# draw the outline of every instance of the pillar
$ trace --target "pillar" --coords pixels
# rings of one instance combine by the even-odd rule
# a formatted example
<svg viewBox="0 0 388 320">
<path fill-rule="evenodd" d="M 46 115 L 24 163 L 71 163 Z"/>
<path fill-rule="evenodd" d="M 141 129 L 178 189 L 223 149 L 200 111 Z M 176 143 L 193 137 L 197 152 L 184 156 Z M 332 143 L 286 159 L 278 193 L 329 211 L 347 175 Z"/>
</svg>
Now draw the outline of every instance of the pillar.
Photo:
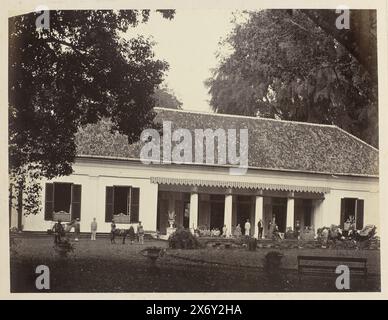
<svg viewBox="0 0 388 320">
<path fill-rule="evenodd" d="M 233 200 L 233 195 L 231 194 L 226 194 L 225 197 L 224 216 L 224 224 L 226 225 L 227 231 L 227 235 L 230 236 L 232 231 L 232 218 Z"/>
<path fill-rule="evenodd" d="M 198 225 L 198 193 L 194 192 L 190 194 L 190 211 L 189 224 L 189 228 L 192 228 L 197 229 Z"/>
<path fill-rule="evenodd" d="M 263 197 L 259 195 L 257 195 L 255 201 L 255 223 L 254 230 L 255 230 L 254 234 L 255 238 L 258 238 L 258 224 L 259 220 L 262 220 L 263 227 L 264 227 L 263 216 Z"/>
<path fill-rule="evenodd" d="M 295 201 L 293 197 L 287 199 L 287 217 L 286 222 L 287 220 L 286 226 L 287 228 L 291 228 L 294 229 L 294 215 Z"/>
</svg>

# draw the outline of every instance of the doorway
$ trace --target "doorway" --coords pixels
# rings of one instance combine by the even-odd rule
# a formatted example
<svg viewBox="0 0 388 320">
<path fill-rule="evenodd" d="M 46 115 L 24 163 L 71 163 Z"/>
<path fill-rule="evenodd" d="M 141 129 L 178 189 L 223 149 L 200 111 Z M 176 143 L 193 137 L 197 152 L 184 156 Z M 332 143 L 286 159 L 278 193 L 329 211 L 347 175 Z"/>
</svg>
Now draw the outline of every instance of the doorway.
<svg viewBox="0 0 388 320">
<path fill-rule="evenodd" d="M 248 219 L 250 220 L 251 225 L 251 229 L 250 231 L 254 230 L 254 224 L 251 220 L 252 204 L 251 197 L 247 196 L 238 196 L 237 199 L 237 213 L 236 211 L 237 217 L 237 224 L 240 224 L 242 234 L 245 234 L 245 224 Z"/>
<path fill-rule="evenodd" d="M 286 231 L 286 227 L 287 207 L 287 198 L 278 198 L 274 197 L 273 199 L 272 197 L 272 214 L 274 218 L 275 216 L 275 221 L 279 229 L 279 231 L 284 233 Z"/>
<path fill-rule="evenodd" d="M 225 204 L 223 195 L 211 195 L 210 200 L 210 229 L 213 229 L 218 228 L 221 232 L 224 224 L 224 206 Z"/>
</svg>

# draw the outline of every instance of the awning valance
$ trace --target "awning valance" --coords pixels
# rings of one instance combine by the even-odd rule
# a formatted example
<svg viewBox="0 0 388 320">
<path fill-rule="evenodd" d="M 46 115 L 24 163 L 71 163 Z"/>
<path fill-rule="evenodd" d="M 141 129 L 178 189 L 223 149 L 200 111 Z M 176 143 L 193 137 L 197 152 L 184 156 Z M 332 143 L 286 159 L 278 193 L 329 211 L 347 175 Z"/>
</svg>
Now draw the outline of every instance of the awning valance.
<svg viewBox="0 0 388 320">
<path fill-rule="evenodd" d="M 192 179 L 179 179 L 175 178 L 155 177 L 151 177 L 151 183 L 167 185 L 196 186 L 194 187 L 211 187 L 224 188 L 241 189 L 264 190 L 278 191 L 297 192 L 325 193 L 329 193 L 330 189 L 326 187 L 304 186 L 287 185 L 281 184 L 257 183 L 248 182 L 230 181 L 224 181 Z"/>
</svg>

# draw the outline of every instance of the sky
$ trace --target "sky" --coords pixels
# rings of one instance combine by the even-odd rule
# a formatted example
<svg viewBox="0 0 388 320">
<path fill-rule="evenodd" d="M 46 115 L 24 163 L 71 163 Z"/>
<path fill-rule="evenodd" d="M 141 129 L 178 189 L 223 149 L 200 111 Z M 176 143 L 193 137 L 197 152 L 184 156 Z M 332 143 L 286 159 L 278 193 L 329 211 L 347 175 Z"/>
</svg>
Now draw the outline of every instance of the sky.
<svg viewBox="0 0 388 320">
<path fill-rule="evenodd" d="M 162 59 L 168 62 L 170 67 L 166 74 L 165 83 L 169 88 L 173 90 L 178 99 L 183 102 L 182 108 L 186 110 L 193 110 L 207 112 L 212 112 L 209 103 L 210 97 L 208 90 L 204 85 L 204 81 L 211 76 L 211 68 L 216 68 L 218 61 L 215 54 L 220 47 L 219 42 L 221 39 L 226 37 L 233 27 L 233 12 L 229 10 L 209 9 L 187 9 L 183 10 L 177 10 L 174 19 L 170 20 L 164 19 L 159 13 L 152 13 L 149 21 L 145 24 L 141 24 L 128 32 L 131 34 L 140 34 L 146 36 L 151 36 L 156 43 L 154 47 L 154 51 L 157 58 Z M 227 50 L 222 52 L 226 54 Z"/>
</svg>

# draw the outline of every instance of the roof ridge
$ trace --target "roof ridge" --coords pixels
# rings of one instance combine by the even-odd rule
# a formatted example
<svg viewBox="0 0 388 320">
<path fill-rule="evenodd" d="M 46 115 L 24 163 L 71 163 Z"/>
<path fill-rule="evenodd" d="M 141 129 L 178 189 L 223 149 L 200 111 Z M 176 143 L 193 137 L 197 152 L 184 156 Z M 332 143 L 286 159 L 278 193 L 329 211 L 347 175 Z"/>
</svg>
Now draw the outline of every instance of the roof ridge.
<svg viewBox="0 0 388 320">
<path fill-rule="evenodd" d="M 338 126 L 327 124 L 323 124 L 307 122 L 297 121 L 288 120 L 276 119 L 251 116 L 238 115 L 228 114 L 217 113 L 205 112 L 194 110 L 189 110 L 177 109 L 158 107 L 154 107 L 155 110 L 162 110 L 174 112 L 187 113 L 199 114 L 213 116 L 228 117 L 237 118 L 250 119 L 266 121 L 283 122 L 285 123 L 296 124 L 306 125 L 310 126 L 329 127 L 333 128 Z"/>
<path fill-rule="evenodd" d="M 379 152 L 379 149 L 369 144 L 363 140 L 352 134 L 340 127 L 336 125 L 334 125 L 334 127 L 348 135 L 353 138 L 364 144 L 369 147 L 378 152 Z"/>
<path fill-rule="evenodd" d="M 194 110 L 173 109 L 171 108 L 155 107 L 154 109 L 169 111 L 176 112 L 189 113 L 206 115 L 215 116 L 228 117 L 237 118 L 250 119 L 266 121 L 283 122 L 285 123 L 298 124 L 314 126 L 325 127 L 336 128 L 362 143 L 367 146 L 378 152 L 379 149 L 369 144 L 363 140 L 336 125 L 323 124 L 306 122 L 298 121 L 287 120 L 267 118 L 251 116 L 238 115 L 228 114 L 217 113 L 205 112 Z"/>
</svg>

